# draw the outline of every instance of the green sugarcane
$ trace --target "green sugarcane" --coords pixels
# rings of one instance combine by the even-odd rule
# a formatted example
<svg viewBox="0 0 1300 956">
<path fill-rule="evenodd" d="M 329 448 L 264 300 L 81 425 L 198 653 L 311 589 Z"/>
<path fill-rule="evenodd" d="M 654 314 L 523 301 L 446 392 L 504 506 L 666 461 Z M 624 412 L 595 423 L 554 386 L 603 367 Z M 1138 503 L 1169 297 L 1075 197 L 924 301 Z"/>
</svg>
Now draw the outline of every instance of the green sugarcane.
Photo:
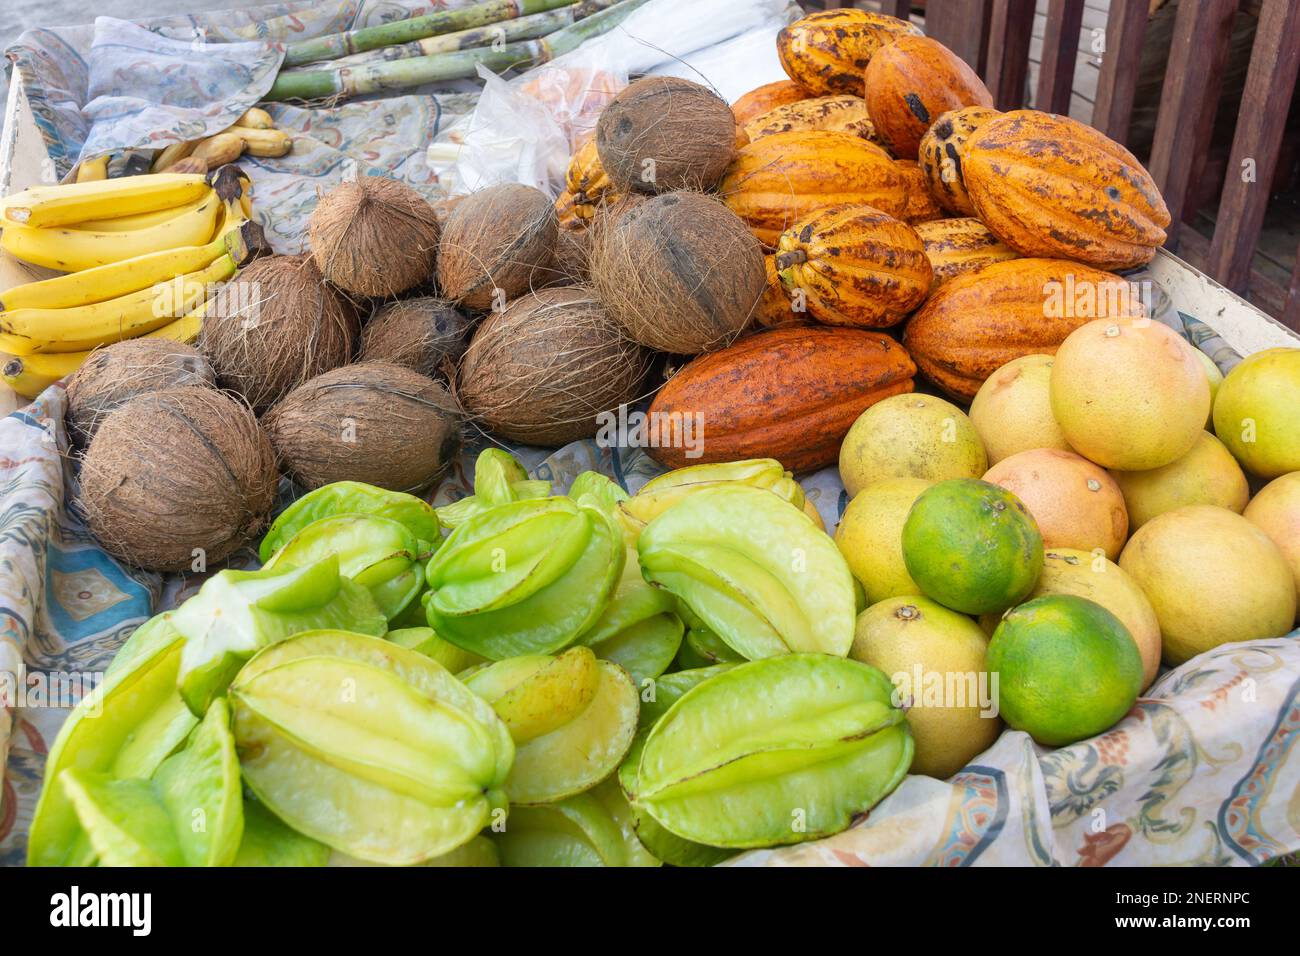
<svg viewBox="0 0 1300 956">
<path fill-rule="evenodd" d="M 460 31 L 550 10 L 570 4 L 574 0 L 487 0 L 465 7 L 301 41 L 288 45 L 283 67 L 291 67 L 320 61 L 331 60 L 352 54 L 409 42 L 455 31 Z"/>
<path fill-rule="evenodd" d="M 610 31 L 649 0 L 623 0 L 546 37 L 491 47 L 367 64 L 354 69 L 346 68 L 281 74 L 265 97 L 267 101 L 338 99 L 354 96 L 408 89 L 425 85 L 475 77 L 479 64 L 499 73 L 511 68 L 533 67 L 572 51 L 585 41 Z"/>
</svg>

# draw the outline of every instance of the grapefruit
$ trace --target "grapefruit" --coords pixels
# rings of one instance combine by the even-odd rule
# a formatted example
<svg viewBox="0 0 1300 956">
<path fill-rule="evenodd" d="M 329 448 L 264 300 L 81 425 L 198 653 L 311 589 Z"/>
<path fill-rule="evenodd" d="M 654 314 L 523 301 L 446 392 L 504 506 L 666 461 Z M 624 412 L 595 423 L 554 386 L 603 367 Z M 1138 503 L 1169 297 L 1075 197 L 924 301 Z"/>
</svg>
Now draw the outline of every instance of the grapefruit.
<svg viewBox="0 0 1300 956">
<path fill-rule="evenodd" d="M 1248 356 L 1226 376 L 1216 396 L 1213 415 L 1215 432 L 1241 464 L 1249 471 L 1263 478 L 1272 478 L 1300 469 L 1300 348 L 1275 348 Z"/>
<path fill-rule="evenodd" d="M 982 479 L 1007 489 L 1017 496 L 1034 518 L 1046 547 L 1076 548 L 1088 551 L 1099 548 L 1112 559 L 1118 556 L 1127 537 L 1129 521 L 1120 487 L 1103 469 L 1072 452 L 1053 449 L 1036 449 L 1015 454 L 994 465 Z"/>
<path fill-rule="evenodd" d="M 855 637 L 849 656 L 855 660 L 872 665 L 891 678 L 902 705 L 910 701 L 906 715 L 916 744 L 911 772 L 946 780 L 996 741 L 1001 727 L 986 670 L 987 637 L 971 619 L 918 595 L 892 597 L 873 605 L 858 616 Z"/>
<path fill-rule="evenodd" d="M 1275 479 L 1263 488 L 1245 508 L 1243 516 L 1265 532 L 1279 549 L 1294 574 L 1297 591 L 1300 591 L 1300 472 L 1292 472 Z"/>
<path fill-rule="evenodd" d="M 987 468 L 986 454 L 979 436 L 969 419 L 957 406 L 935 396 L 910 393 L 892 396 L 871 406 L 855 422 L 842 442 L 839 464 L 841 479 L 850 496 L 854 496 L 873 481 L 894 477 L 911 477 L 938 481 L 965 477 L 978 478 Z"/>
<path fill-rule="evenodd" d="M 1217 506 L 1195 505 L 1174 509 L 1152 519 L 1132 536 L 1118 563 L 1138 584 L 1153 604 L 1161 629 L 1164 661 L 1175 666 L 1221 644 L 1277 637 L 1289 632 L 1295 619 L 1297 596 L 1293 573 L 1279 549 L 1262 530 L 1240 515 Z"/>
<path fill-rule="evenodd" d="M 1146 471 L 1114 471 L 1110 473 L 1122 492 L 1133 531 L 1160 514 L 1178 507 L 1195 504 L 1216 505 L 1238 513 L 1245 507 L 1249 497 L 1248 482 L 1239 465 L 1221 441 L 1203 430 L 1189 452 L 1166 466 Z"/>
<path fill-rule="evenodd" d="M 1022 600 L 1035 586 L 1043 565 L 1042 536 L 1024 505 L 1011 492 L 990 483 L 969 478 L 941 482 L 922 492 L 910 510 L 903 529 L 902 548 L 906 568 L 924 595 L 951 609 L 975 615 L 1003 610 Z"/>
<path fill-rule="evenodd" d="M 1010 727 L 1029 733 L 1038 743 L 1048 746 L 1063 746 L 1107 731 L 1131 709 L 1141 688 L 1143 677 L 1142 661 L 1135 641 L 1118 618 L 1099 604 L 1077 596 L 1055 594 L 1038 597 L 1009 611 L 999 624 L 989 644 L 987 667 L 997 675 L 1001 715 Z"/>
<path fill-rule="evenodd" d="M 1159 623 L 1150 601 L 1133 579 L 1116 564 L 1099 554 L 1073 549 L 1051 549 L 1045 552 L 1043 572 L 1029 599 L 1048 594 L 1067 594 L 1091 600 L 1110 611 L 1125 625 L 1137 645 L 1143 664 L 1143 689 L 1150 685 L 1157 673 L 1161 657 L 1161 639 Z M 998 615 L 984 615 L 979 622 L 987 633 L 992 634 L 999 623 Z"/>
<path fill-rule="evenodd" d="M 835 541 L 855 578 L 863 587 L 869 605 L 896 595 L 917 594 L 919 589 L 908 573 L 902 554 L 902 530 L 909 511 L 918 496 L 934 482 L 918 478 L 891 478 L 871 483 L 850 501 L 835 532 Z"/>
<path fill-rule="evenodd" d="M 971 402 L 969 416 L 985 447 L 991 466 L 1018 452 L 1040 448 L 1070 449 L 1064 435 L 1052 414 L 1049 385 L 1054 358 L 1050 355 L 1030 354 L 1016 359 L 1004 365 L 987 378 Z"/>
<path fill-rule="evenodd" d="M 1162 468 L 1188 452 L 1203 429 L 1210 406 L 1210 389 L 1205 371 L 1193 348 L 1171 329 L 1148 318 L 1094 320 L 1073 331 L 1059 347 L 1051 373 L 1050 390 L 1052 411 L 1072 449 L 1103 467 L 1129 471 Z"/>
<path fill-rule="evenodd" d="M 1205 369 L 1211 393 L 1211 410 L 1207 418 L 1205 429 L 1211 429 L 1213 425 L 1213 405 L 1217 396 L 1218 389 L 1224 378 L 1223 374 L 1213 359 L 1200 349 L 1196 347 L 1195 352 Z"/>
</svg>

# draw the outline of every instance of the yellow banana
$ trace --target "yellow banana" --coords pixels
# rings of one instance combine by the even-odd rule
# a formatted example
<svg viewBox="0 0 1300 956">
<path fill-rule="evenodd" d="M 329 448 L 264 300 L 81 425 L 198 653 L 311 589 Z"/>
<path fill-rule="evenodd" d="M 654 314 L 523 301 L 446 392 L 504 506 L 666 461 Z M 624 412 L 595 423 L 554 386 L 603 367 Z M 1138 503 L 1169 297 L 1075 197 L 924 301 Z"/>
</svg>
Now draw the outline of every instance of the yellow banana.
<svg viewBox="0 0 1300 956">
<path fill-rule="evenodd" d="M 205 244 L 213 238 L 223 201 L 214 191 L 209 190 L 207 198 L 191 211 L 152 226 L 128 232 L 95 232 L 69 228 L 35 228 L 28 226 L 7 225 L 0 234 L 0 247 L 23 261 L 64 272 L 73 272 L 113 263 L 158 251 Z"/>
<path fill-rule="evenodd" d="M 0 314 L 0 349 L 18 356 L 50 352 L 75 352 L 138 336 L 167 325 L 191 312 L 209 297 L 210 286 L 228 279 L 237 269 L 229 253 L 224 253 L 205 268 L 111 300 L 70 309 L 21 309 Z"/>
<path fill-rule="evenodd" d="M 82 162 L 79 166 L 76 179 L 78 183 L 107 180 L 108 176 L 107 171 L 110 155 L 106 154 L 95 159 Z"/>
<path fill-rule="evenodd" d="M 207 178 L 198 175 L 162 173 L 70 184 L 33 187 L 0 200 L 0 226 L 6 227 L 17 224 L 33 228 L 57 227 L 92 220 L 172 208 L 201 197 L 208 187 Z"/>
<path fill-rule="evenodd" d="M 149 333 L 145 337 L 169 339 L 175 341 L 188 344 L 195 342 L 201 330 L 203 319 L 212 300 L 211 297 L 185 316 Z"/>
<path fill-rule="evenodd" d="M 83 232 L 130 232 L 156 225 L 196 209 L 211 195 L 210 191 L 198 199 L 174 208 L 118 217 L 93 220 L 74 224 L 68 227 Z"/>
<path fill-rule="evenodd" d="M 234 126 L 255 129 L 272 129 L 275 123 L 269 113 L 259 108 L 249 108 L 236 122 Z"/>
<path fill-rule="evenodd" d="M 25 398 L 34 399 L 47 387 L 77 370 L 88 355 L 89 351 L 45 355 L 13 356 L 0 355 L 0 379 L 15 392 Z"/>
<path fill-rule="evenodd" d="M 151 173 L 161 173 L 175 163 L 189 156 L 197 145 L 197 141 L 192 140 L 172 144 L 158 151 L 151 166 Z"/>
</svg>

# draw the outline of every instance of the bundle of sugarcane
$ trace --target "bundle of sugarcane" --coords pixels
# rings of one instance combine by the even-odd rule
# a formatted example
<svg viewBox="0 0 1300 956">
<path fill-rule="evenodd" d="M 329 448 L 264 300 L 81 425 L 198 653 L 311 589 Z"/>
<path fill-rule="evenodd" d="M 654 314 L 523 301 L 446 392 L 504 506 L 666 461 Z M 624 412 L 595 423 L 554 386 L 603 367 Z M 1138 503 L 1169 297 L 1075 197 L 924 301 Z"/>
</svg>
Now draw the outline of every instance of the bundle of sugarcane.
<svg viewBox="0 0 1300 956">
<path fill-rule="evenodd" d="M 649 0 L 621 0 L 608 6 L 596 0 L 596 11 L 546 36 L 430 55 L 421 55 L 369 63 L 354 68 L 346 66 L 319 70 L 281 73 L 265 97 L 269 101 L 330 99 L 408 89 L 425 85 L 475 77 L 479 64 L 499 73 L 511 68 L 530 68 L 550 61 L 577 48 L 581 43 L 609 32 Z M 552 3 L 554 0 L 510 0 L 515 7 Z M 356 44 L 356 35 L 382 29 L 376 27 L 340 35 L 354 38 L 338 42 Z M 413 39 L 407 31 L 394 31 L 390 34 L 398 44 Z M 404 27 L 417 21 L 409 20 L 383 25 L 387 27 Z M 378 42 L 368 35 L 364 43 Z M 476 8 L 467 7 L 455 12 L 462 13 Z"/>
</svg>

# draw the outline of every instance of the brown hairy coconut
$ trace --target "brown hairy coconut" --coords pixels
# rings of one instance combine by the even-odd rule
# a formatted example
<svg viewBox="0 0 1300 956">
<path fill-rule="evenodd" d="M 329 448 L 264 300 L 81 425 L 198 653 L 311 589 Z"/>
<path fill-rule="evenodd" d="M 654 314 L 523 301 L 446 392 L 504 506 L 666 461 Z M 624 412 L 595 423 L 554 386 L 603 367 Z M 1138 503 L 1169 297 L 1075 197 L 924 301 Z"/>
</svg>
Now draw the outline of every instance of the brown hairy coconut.
<svg viewBox="0 0 1300 956">
<path fill-rule="evenodd" d="M 363 176 L 339 185 L 320 198 L 309 222 L 310 246 L 319 270 L 331 283 L 358 296 L 392 297 L 423 283 L 433 272 L 441 228 L 436 210 L 415 190 L 402 182 L 382 177 Z"/>
<path fill-rule="evenodd" d="M 66 418 L 71 440 L 78 447 L 88 446 L 102 420 L 111 412 L 138 395 L 168 388 L 187 386 L 215 386 L 215 373 L 208 361 L 197 349 L 189 345 L 161 338 L 138 338 L 115 343 L 94 351 L 71 377 L 66 385 L 68 404 Z"/>
<path fill-rule="evenodd" d="M 708 189 L 717 184 L 736 153 L 737 123 L 727 103 L 707 87 L 689 80 L 673 77 L 649 76 L 631 83 L 606 106 L 599 117 L 596 133 L 597 151 L 602 165 L 618 191 L 632 190 L 644 193 L 660 193 L 682 189 Z"/>
<path fill-rule="evenodd" d="M 489 187 L 464 198 L 451 212 L 444 226 L 438 254 L 437 277 L 444 296 L 470 309 L 492 308 L 498 289 L 507 300 L 526 293 L 550 280 L 559 225 L 552 201 L 538 189 L 520 184 L 505 184 Z"/>
<path fill-rule="evenodd" d="M 635 206 L 616 218 L 598 221 L 591 256 L 592 282 L 599 296 L 630 339 L 648 347 L 675 354 L 695 354 L 725 346 L 739 335 L 754 311 L 766 284 L 764 259 L 759 242 L 738 217 L 719 202 L 703 194 L 685 191 L 660 195 Z"/>
<path fill-rule="evenodd" d="M 388 362 L 406 367 L 436 379 L 444 370 L 444 362 L 459 360 L 466 348 L 471 324 L 469 319 L 444 300 L 433 297 L 419 297 L 392 302 L 380 307 L 366 324 L 362 332 L 359 360 Z"/>
<path fill-rule="evenodd" d="M 556 243 L 554 277 L 550 285 L 565 285 L 589 281 L 590 273 L 589 263 L 592 231 L 589 226 L 578 230 L 560 230 Z"/>
<path fill-rule="evenodd" d="M 221 289 L 205 315 L 198 345 L 210 361 L 222 386 L 240 392 L 259 414 L 310 377 L 349 362 L 360 326 L 352 306 L 324 281 L 313 260 L 306 256 L 272 256 L 255 261 Z"/>
<path fill-rule="evenodd" d="M 313 378 L 290 393 L 263 418 L 264 428 L 287 474 L 309 490 L 340 480 L 356 480 L 393 490 L 414 491 L 429 485 L 455 456 L 461 444 L 460 414 L 447 388 L 428 377 L 393 363 L 363 362 L 336 369 Z"/>
<path fill-rule="evenodd" d="M 273 452 L 251 409 L 226 393 L 211 387 L 167 388 L 139 395 L 117 408 L 100 425 L 82 463 L 80 504 L 92 532 L 107 552 L 131 564 L 156 571 L 200 570 L 229 556 L 262 529 L 270 517 L 278 481 Z"/>
<path fill-rule="evenodd" d="M 536 445 L 556 446 L 597 434 L 596 415 L 639 398 L 651 356 L 644 349 L 624 338 L 590 287 L 574 285 L 547 289 L 516 299 L 503 312 L 490 314 L 477 329 L 460 367 L 458 397 L 476 422 L 504 438 Z"/>
</svg>

